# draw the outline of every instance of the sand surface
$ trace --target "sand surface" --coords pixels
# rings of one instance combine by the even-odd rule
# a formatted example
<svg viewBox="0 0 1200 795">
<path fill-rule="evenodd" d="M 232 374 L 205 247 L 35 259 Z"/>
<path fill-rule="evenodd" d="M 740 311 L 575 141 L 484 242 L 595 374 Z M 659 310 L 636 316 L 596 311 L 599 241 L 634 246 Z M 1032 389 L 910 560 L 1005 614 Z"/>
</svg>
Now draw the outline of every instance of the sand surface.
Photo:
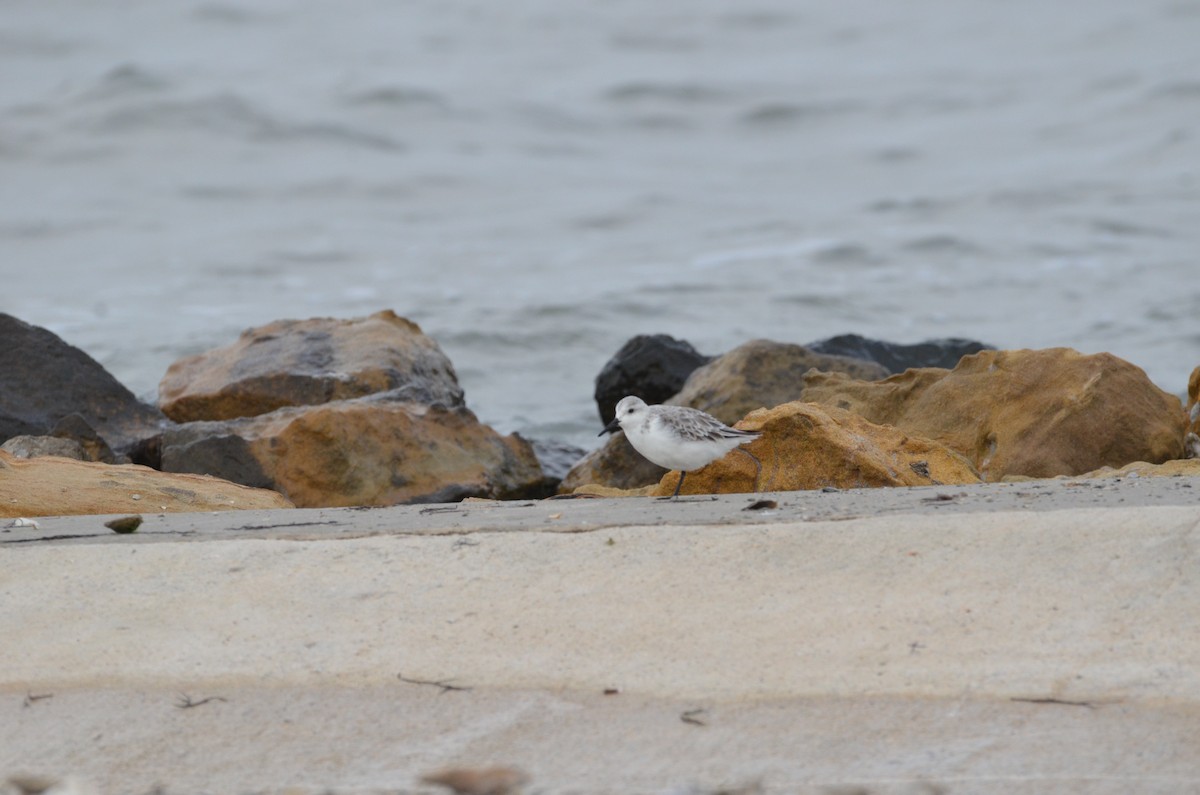
<svg viewBox="0 0 1200 795">
<path fill-rule="evenodd" d="M 0 776 L 23 771 L 77 776 L 97 793 L 297 792 L 435 792 L 419 775 L 447 765 L 514 765 L 533 777 L 527 793 L 860 792 L 1196 792 L 1200 787 L 1200 544 L 1200 479 L 1130 478 L 1108 481 L 1047 481 L 967 487 L 737 495 L 669 502 L 638 498 L 149 516 L 137 535 L 116 536 L 96 517 L 45 518 L 38 528 L 0 528 Z"/>
</svg>

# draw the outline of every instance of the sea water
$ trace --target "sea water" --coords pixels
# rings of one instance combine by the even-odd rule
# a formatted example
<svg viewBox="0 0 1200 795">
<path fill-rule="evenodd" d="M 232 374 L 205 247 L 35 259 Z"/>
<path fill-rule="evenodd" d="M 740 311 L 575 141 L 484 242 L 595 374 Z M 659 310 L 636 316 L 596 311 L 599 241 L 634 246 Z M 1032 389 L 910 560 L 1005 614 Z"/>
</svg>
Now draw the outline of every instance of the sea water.
<svg viewBox="0 0 1200 795">
<path fill-rule="evenodd" d="M 1182 393 L 1200 346 L 1200 1 L 880 0 L 506 0 L 405 0 L 162 2 L 158 0 L 17 0 L 0 11 L 0 310 L 49 328 L 98 359 L 136 393 L 151 400 L 165 368 L 177 358 L 231 342 L 242 329 L 281 318 L 356 317 L 388 307 L 420 323 L 451 356 L 473 410 L 500 430 L 593 445 L 600 422 L 592 399 L 594 374 L 628 336 L 669 332 L 714 355 L 755 337 L 802 343 L 849 331 L 898 342 L 959 335 L 1005 348 L 1063 346 L 1127 357 L 1167 391 Z"/>
</svg>

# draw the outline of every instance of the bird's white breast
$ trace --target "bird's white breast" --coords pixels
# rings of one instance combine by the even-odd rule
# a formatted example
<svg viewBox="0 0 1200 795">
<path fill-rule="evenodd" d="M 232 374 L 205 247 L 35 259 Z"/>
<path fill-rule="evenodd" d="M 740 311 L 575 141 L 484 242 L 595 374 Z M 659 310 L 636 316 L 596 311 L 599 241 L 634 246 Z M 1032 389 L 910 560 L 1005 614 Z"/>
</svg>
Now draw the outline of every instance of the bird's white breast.
<svg viewBox="0 0 1200 795">
<path fill-rule="evenodd" d="M 747 439 L 734 438 L 714 440 L 684 440 L 668 427 L 653 418 L 649 418 L 636 427 L 626 429 L 626 436 L 637 451 L 653 463 L 673 470 L 694 471 L 725 455 Z"/>
</svg>

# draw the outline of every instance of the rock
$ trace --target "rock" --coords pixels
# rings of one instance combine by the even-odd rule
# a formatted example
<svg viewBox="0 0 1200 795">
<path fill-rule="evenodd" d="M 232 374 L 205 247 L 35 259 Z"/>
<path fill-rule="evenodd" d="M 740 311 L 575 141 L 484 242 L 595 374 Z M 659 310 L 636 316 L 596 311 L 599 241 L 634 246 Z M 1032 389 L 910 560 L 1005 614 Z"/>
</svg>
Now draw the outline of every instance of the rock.
<svg viewBox="0 0 1200 795">
<path fill-rule="evenodd" d="M 852 358 L 817 353 L 803 346 L 760 339 L 745 343 L 693 372 L 679 393 L 666 402 L 701 409 L 727 424 L 732 424 L 757 408 L 767 408 L 802 399 L 804 388 L 803 375 L 811 369 L 844 373 L 858 379 L 869 380 L 886 377 L 888 373 L 881 365 Z"/>
<path fill-rule="evenodd" d="M 588 454 L 574 465 L 561 482 L 558 489 L 560 493 L 574 493 L 579 487 L 590 484 L 602 485 L 622 490 L 635 489 L 658 482 L 667 470 L 650 462 L 634 450 L 622 432 L 616 432 L 601 447 Z"/>
<path fill-rule="evenodd" d="M 118 461 L 112 449 L 87 421 L 79 413 L 71 413 L 59 420 L 51 430 L 51 436 L 76 442 L 84 452 L 85 459 L 105 463 L 131 463 L 127 460 Z M 139 449 L 150 442 L 144 440 L 133 447 Z M 135 463 L 148 463 L 138 459 Z M 150 439 L 159 439 L 157 434 Z M 131 449 L 130 456 L 135 455 Z"/>
<path fill-rule="evenodd" d="M 21 435 L 51 435 L 57 423 L 68 415 L 76 414 L 118 455 L 126 453 L 159 433 L 166 420 L 158 410 L 141 402 L 86 353 L 68 344 L 52 333 L 0 312 L 0 441 Z"/>
<path fill-rule="evenodd" d="M 534 439 L 530 441 L 544 476 L 548 481 L 552 481 L 552 489 L 556 487 L 568 473 L 573 466 L 587 454 L 585 450 L 574 445 L 552 440 Z"/>
<path fill-rule="evenodd" d="M 814 351 L 827 354 L 845 356 L 875 362 L 885 368 L 888 374 L 897 374 L 911 368 L 936 367 L 949 369 L 955 367 L 962 356 L 995 348 L 980 342 L 957 338 L 934 339 L 908 345 L 870 339 L 854 334 L 845 334 L 810 343 L 806 346 Z"/>
<path fill-rule="evenodd" d="M 163 512 L 290 508 L 293 504 L 276 492 L 249 488 L 207 476 L 162 473 L 140 465 L 112 465 L 50 457 L 21 459 L 0 451 L 0 517 L 128 513 L 132 511 Z"/>
<path fill-rule="evenodd" d="M 1158 464 L 1151 464 L 1143 461 L 1133 462 L 1120 468 L 1106 467 L 1076 476 L 1080 478 L 1097 479 L 1152 477 L 1200 477 L 1200 459 L 1174 459 Z"/>
<path fill-rule="evenodd" d="M 584 497 L 626 497 L 649 496 L 657 490 L 658 482 L 634 489 L 623 489 L 595 484 L 586 484 L 575 489 L 571 494 Z"/>
<path fill-rule="evenodd" d="M 62 779 L 47 776 L 19 774 L 7 778 L 6 786 L 0 787 L 0 795 L 97 795 L 98 790 L 88 782 L 72 775 Z"/>
<path fill-rule="evenodd" d="M 446 787 L 458 795 L 516 795 L 524 785 L 531 780 L 528 774 L 517 768 L 496 766 L 483 768 L 451 768 L 424 775 L 421 779 L 422 783 L 434 784 Z"/>
<path fill-rule="evenodd" d="M 104 526 L 119 534 L 130 534 L 136 532 L 143 522 L 143 517 L 139 514 L 122 517 L 105 522 Z"/>
<path fill-rule="evenodd" d="M 1185 436 L 1185 457 L 1190 458 L 1200 458 L 1200 367 L 1196 367 L 1189 377 L 1187 410 L 1188 426 Z"/>
<path fill-rule="evenodd" d="M 21 435 L 12 437 L 0 445 L 0 450 L 8 453 L 14 457 L 24 459 L 51 456 L 66 458 L 82 461 L 91 460 L 82 446 L 76 440 L 59 438 L 51 436 L 35 436 Z"/>
<path fill-rule="evenodd" d="M 687 474 L 680 494 L 737 493 L 812 489 L 942 485 L 976 483 L 980 480 L 970 463 L 958 453 L 937 442 L 912 436 L 892 427 L 876 425 L 849 411 L 797 401 L 749 413 L 736 427 L 744 430 L 761 431 L 763 436 L 699 470 Z M 664 476 L 652 494 L 665 497 L 673 493 L 681 473 L 672 471 Z M 761 473 L 752 458 L 739 450 L 746 450 L 761 461 Z"/>
<path fill-rule="evenodd" d="M 806 378 L 805 399 L 850 410 L 876 423 L 896 426 L 908 433 L 941 442 L 965 455 L 986 480 L 998 480 L 1010 474 L 1037 478 L 1079 474 L 1107 466 L 1119 467 L 1136 460 L 1157 463 L 1182 456 L 1186 419 L 1178 399 L 1155 386 L 1140 368 L 1108 353 L 1086 355 L 1065 348 L 1037 350 L 985 351 L 964 357 L 952 371 L 939 368 L 914 369 L 879 382 L 857 381 L 837 373 L 810 373 Z"/>
<path fill-rule="evenodd" d="M 811 368 L 849 372 L 859 378 L 884 378 L 887 374 L 880 365 L 855 359 L 814 353 L 803 346 L 756 339 L 738 347 L 693 371 L 680 391 L 665 403 L 689 406 L 708 412 L 727 424 L 732 424 L 754 409 L 773 406 L 799 399 L 803 391 L 802 375 Z M 560 493 L 568 493 L 585 484 L 594 483 L 622 489 L 633 489 L 654 483 L 661 478 L 665 470 L 648 462 L 629 445 L 622 433 L 615 433 L 596 451 L 582 459 L 572 468 L 559 487 Z"/>
<path fill-rule="evenodd" d="M 504 437 L 479 422 L 469 409 L 396 402 L 379 396 L 306 407 L 287 408 L 254 417 L 214 422 L 195 422 L 173 428 L 163 435 L 162 465 L 165 472 L 205 472 L 240 483 L 277 489 L 301 507 L 316 507 L 459 501 L 467 497 L 518 498 L 544 496 L 550 492 L 531 445 L 516 434 Z"/>
<path fill-rule="evenodd" d="M 282 407 L 313 405 L 385 392 L 398 401 L 457 407 L 465 405 L 453 366 L 434 340 L 424 334 L 418 326 L 387 309 L 364 318 L 345 320 L 326 318 L 278 321 L 245 331 L 235 343 L 174 362 L 159 385 L 159 404 L 165 414 L 178 422 L 222 420 L 261 415 Z"/>
<path fill-rule="evenodd" d="M 614 416 L 616 402 L 628 395 L 636 395 L 651 404 L 662 403 L 677 393 L 692 372 L 713 359 L 699 353 L 688 343 L 664 334 L 636 336 L 627 341 L 602 368 L 595 381 L 595 396 L 601 419 L 601 426 L 608 424 Z"/>
</svg>

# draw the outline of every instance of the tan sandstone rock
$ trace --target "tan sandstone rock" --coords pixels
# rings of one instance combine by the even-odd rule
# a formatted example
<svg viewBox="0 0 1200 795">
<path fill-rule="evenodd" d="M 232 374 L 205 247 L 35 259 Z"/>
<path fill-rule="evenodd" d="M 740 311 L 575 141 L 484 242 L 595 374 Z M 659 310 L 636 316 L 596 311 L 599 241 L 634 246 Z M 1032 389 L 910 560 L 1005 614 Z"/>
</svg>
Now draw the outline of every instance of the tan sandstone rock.
<svg viewBox="0 0 1200 795">
<path fill-rule="evenodd" d="M 163 469 L 167 471 L 203 471 L 244 483 L 277 489 L 301 507 L 345 506 L 454 501 L 469 497 L 512 498 L 541 495 L 547 486 L 531 445 L 517 435 L 501 436 L 466 409 L 396 402 L 375 397 L 308 407 L 283 409 L 256 417 L 224 421 L 191 423 L 165 432 L 163 439 Z"/>
<path fill-rule="evenodd" d="M 55 457 L 20 459 L 0 450 L 0 517 L 13 517 L 85 514 L 106 514 L 136 511 L 147 513 L 244 509 L 291 508 L 293 504 L 276 492 L 246 487 L 208 476 L 164 473 L 139 465 L 112 465 Z"/>
<path fill-rule="evenodd" d="M 1131 463 L 1119 468 L 1107 467 L 1079 475 L 1080 478 L 1096 478 L 1100 479 L 1138 477 L 1200 477 L 1200 459 L 1192 458 L 1190 459 L 1174 459 L 1158 464 L 1152 464 L 1140 461 Z"/>
<path fill-rule="evenodd" d="M 577 497 L 627 497 L 650 496 L 658 490 L 658 482 L 634 489 L 623 489 L 595 484 L 589 484 L 578 487 L 572 494 Z"/>
<path fill-rule="evenodd" d="M 424 334 L 418 326 L 387 309 L 364 318 L 345 320 L 328 318 L 282 320 L 245 331 L 234 344 L 177 361 L 171 365 L 159 386 L 159 405 L 166 415 L 177 422 L 220 420 L 260 415 L 282 407 L 318 404 L 392 391 L 394 399 L 453 407 L 463 405 L 463 395 L 451 363 L 434 340 Z"/>
<path fill-rule="evenodd" d="M 1036 477 L 1075 475 L 1107 466 L 1119 467 L 1134 461 L 1161 462 L 1182 456 L 1186 418 L 1178 399 L 1155 386 L 1139 367 L 1110 354 L 1085 355 L 1068 348 L 1036 350 L 986 351 L 964 357 L 955 369 L 919 368 L 876 382 L 858 381 L 837 373 L 811 373 L 806 376 L 805 399 L 850 410 L 876 423 L 896 426 L 906 432 L 941 442 L 965 455 L 986 480 L 999 480 L 1009 474 Z"/>
<path fill-rule="evenodd" d="M 737 450 L 699 470 L 687 474 L 680 494 L 730 493 L 814 489 L 830 486 L 840 488 L 965 484 L 980 482 L 977 473 L 963 456 L 936 442 L 908 435 L 893 427 L 876 425 L 849 411 L 803 402 L 791 402 L 769 409 L 754 410 L 736 425 L 739 429 L 762 431 L 762 437 L 742 447 L 761 461 L 761 473 L 750 456 Z M 672 471 L 662 478 L 654 494 L 661 496 L 671 495 L 681 475 Z"/>
<path fill-rule="evenodd" d="M 678 394 L 667 400 L 668 404 L 694 407 L 709 413 L 728 424 L 734 423 L 756 408 L 766 408 L 801 399 L 804 387 L 803 375 L 811 369 L 841 372 L 863 379 L 885 378 L 888 373 L 882 365 L 861 359 L 817 353 L 803 346 L 760 339 L 747 342 L 693 371 Z M 579 461 L 560 484 L 560 492 L 568 493 L 585 484 L 598 484 L 621 489 L 633 489 L 652 483 L 661 478 L 664 470 L 648 462 L 629 445 L 621 432 L 608 439 L 603 446 Z"/>
</svg>

